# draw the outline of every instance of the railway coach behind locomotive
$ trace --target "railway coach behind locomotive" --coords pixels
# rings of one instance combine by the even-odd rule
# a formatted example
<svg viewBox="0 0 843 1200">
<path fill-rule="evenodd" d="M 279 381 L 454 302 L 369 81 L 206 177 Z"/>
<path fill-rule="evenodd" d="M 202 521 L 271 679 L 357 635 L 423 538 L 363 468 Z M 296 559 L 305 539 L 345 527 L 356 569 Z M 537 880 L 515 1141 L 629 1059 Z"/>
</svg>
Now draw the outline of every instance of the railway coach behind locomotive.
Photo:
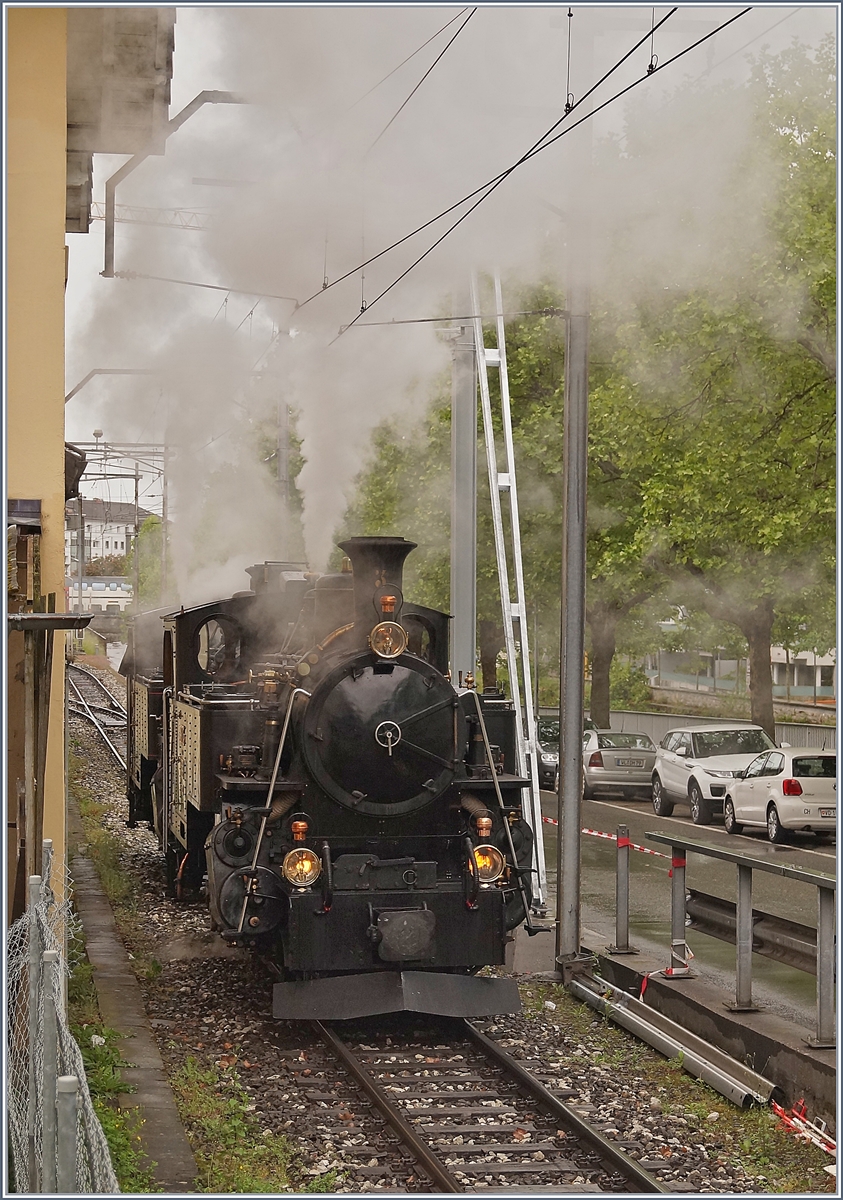
<svg viewBox="0 0 843 1200">
<path fill-rule="evenodd" d="M 403 562 L 415 544 L 398 537 L 359 537 L 340 544 L 347 556 L 342 574 L 310 575 L 300 564 L 266 563 L 249 569 L 253 588 L 221 601 L 175 612 L 146 613 L 135 619 L 123 668 L 129 683 L 129 822 L 146 819 L 155 825 L 167 857 L 170 886 L 177 892 L 206 883 L 213 925 L 229 943 L 256 948 L 276 969 L 274 1016 L 338 1018 L 403 1009 L 471 1016 L 518 1009 L 517 989 L 511 979 L 475 977 L 481 967 L 503 963 L 506 943 L 529 909 L 534 838 L 521 810 L 525 780 L 516 774 L 515 713 L 502 693 L 453 686 L 448 670 L 448 615 L 403 601 Z"/>
</svg>

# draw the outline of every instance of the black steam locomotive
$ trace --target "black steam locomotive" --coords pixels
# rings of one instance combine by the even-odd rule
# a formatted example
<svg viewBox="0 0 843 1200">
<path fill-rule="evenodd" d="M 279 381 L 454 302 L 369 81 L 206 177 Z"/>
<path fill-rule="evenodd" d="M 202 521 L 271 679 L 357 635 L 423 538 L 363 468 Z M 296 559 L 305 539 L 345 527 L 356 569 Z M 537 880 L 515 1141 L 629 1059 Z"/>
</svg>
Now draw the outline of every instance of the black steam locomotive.
<svg viewBox="0 0 843 1200">
<path fill-rule="evenodd" d="M 257 949 L 275 967 L 274 1016 L 343 1018 L 404 1009 L 468 1016 L 518 1009 L 516 985 L 506 978 L 476 977 L 480 967 L 504 963 L 506 942 L 530 909 L 534 838 L 521 808 L 526 780 L 516 774 L 515 713 L 503 693 L 453 685 L 449 672 L 449 616 L 403 600 L 403 561 L 416 544 L 397 537 L 359 537 L 340 544 L 346 556 L 341 573 L 314 575 L 301 564 L 269 562 L 249 568 L 252 589 L 202 606 L 135 617 L 122 670 L 127 677 L 129 714 L 128 781 L 130 824 L 148 820 L 158 832 L 173 893 L 206 888 L 213 926 L 231 943 Z"/>
</svg>

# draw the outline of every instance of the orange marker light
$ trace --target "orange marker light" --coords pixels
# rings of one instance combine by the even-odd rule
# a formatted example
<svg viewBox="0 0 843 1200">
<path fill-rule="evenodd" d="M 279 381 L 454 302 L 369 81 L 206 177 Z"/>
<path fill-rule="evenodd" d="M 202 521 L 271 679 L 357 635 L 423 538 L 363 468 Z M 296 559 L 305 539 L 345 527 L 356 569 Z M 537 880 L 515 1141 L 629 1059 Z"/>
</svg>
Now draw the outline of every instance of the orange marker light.
<svg viewBox="0 0 843 1200">
<path fill-rule="evenodd" d="M 291 828 L 293 835 L 294 841 L 301 841 L 305 840 L 309 828 L 307 820 L 298 820 L 291 823 Z"/>
<path fill-rule="evenodd" d="M 381 610 L 384 615 L 395 613 L 396 597 L 392 595 L 385 595 L 381 597 L 380 604 Z"/>
<path fill-rule="evenodd" d="M 497 848 L 488 844 L 485 844 L 474 848 L 473 852 L 478 874 L 481 884 L 495 882 L 503 873 L 506 864 L 503 856 Z"/>
</svg>

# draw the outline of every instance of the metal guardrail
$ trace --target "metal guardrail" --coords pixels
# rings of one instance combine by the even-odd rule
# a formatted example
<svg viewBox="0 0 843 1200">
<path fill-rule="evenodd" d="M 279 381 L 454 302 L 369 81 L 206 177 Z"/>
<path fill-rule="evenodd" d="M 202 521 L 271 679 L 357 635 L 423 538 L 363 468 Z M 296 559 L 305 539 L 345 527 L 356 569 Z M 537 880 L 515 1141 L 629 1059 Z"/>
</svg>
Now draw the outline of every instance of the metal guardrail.
<svg viewBox="0 0 843 1200">
<path fill-rule="evenodd" d="M 733 1011 L 757 1011 L 752 999 L 753 916 L 752 899 L 753 871 L 760 871 L 814 886 L 817 892 L 818 913 L 816 970 L 817 982 L 816 1036 L 805 1040 L 816 1048 L 836 1047 L 835 1012 L 835 902 L 836 880 L 833 876 L 752 857 L 738 852 L 726 850 L 672 834 L 648 831 L 647 839 L 671 847 L 672 872 L 671 911 L 671 964 L 663 973 L 674 980 L 693 975 L 689 963 L 690 954 L 685 937 L 686 905 L 686 862 L 688 852 L 736 864 L 737 871 L 736 942 L 736 1003 L 730 1006 Z"/>
<path fill-rule="evenodd" d="M 752 725 L 749 719 L 715 717 L 699 713 L 670 713 L 629 710 L 613 710 L 610 715 L 610 728 L 616 732 L 638 732 L 648 734 L 657 745 L 669 730 L 681 727 L 719 725 L 724 723 L 744 725 Z M 779 744 L 786 742 L 793 746 L 836 750 L 836 727 L 831 724 L 796 723 L 777 721 L 775 725 L 775 739 Z M 558 719 L 558 708 L 540 707 L 539 717 Z M 827 710 L 832 716 L 834 710 Z"/>
</svg>

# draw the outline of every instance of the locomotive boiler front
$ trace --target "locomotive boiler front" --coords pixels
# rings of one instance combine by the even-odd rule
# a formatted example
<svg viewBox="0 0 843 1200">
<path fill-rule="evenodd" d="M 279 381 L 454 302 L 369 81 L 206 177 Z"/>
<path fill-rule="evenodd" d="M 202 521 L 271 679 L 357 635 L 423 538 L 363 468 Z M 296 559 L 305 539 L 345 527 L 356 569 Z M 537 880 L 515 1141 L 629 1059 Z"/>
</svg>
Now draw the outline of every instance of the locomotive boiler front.
<svg viewBox="0 0 843 1200">
<path fill-rule="evenodd" d="M 303 726 L 303 752 L 312 777 L 329 796 L 348 809 L 374 817 L 397 818 L 436 802 L 454 781 L 458 698 L 450 683 L 427 663 L 407 657 L 403 662 L 372 661 L 372 653 L 363 653 L 341 662 L 315 689 L 305 711 Z"/>
</svg>

